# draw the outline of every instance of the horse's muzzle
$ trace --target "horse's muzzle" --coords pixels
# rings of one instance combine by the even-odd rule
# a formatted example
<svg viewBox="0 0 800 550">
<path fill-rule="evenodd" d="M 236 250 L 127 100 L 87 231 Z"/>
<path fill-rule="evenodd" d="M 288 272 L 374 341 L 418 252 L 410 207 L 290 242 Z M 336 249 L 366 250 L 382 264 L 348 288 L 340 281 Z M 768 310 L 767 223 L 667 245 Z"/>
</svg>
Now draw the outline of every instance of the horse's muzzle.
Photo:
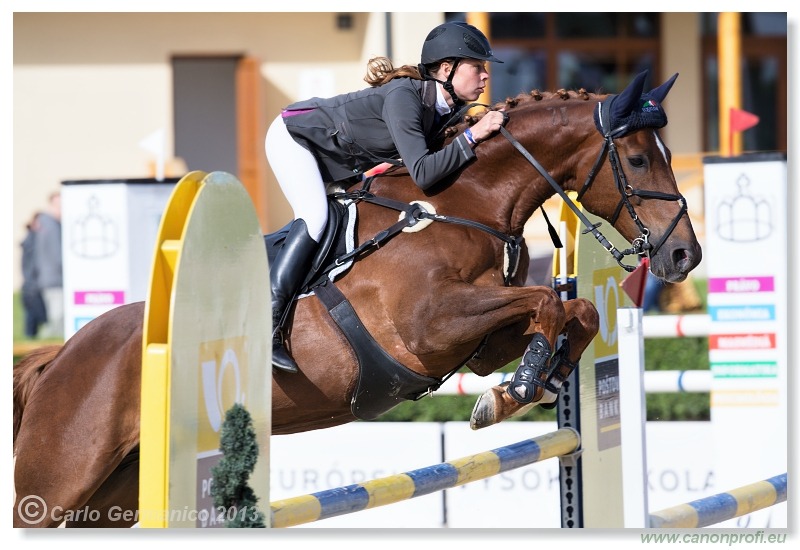
<svg viewBox="0 0 800 550">
<path fill-rule="evenodd" d="M 650 271 L 659 278 L 668 282 L 675 283 L 684 281 L 688 275 L 700 262 L 702 258 L 702 250 L 699 244 L 695 243 L 679 242 L 665 244 L 659 251 L 657 255 L 651 258 Z"/>
</svg>

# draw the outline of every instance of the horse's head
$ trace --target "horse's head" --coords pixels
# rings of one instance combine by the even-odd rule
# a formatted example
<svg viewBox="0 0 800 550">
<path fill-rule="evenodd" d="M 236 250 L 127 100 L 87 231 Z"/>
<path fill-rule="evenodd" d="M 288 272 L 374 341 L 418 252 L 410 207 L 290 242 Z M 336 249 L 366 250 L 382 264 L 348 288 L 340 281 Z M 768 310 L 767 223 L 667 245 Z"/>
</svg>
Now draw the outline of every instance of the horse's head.
<svg viewBox="0 0 800 550">
<path fill-rule="evenodd" d="M 683 281 L 689 272 L 700 263 L 702 253 L 687 213 L 686 201 L 679 191 L 671 166 L 671 153 L 660 138 L 657 130 L 666 125 L 667 119 L 661 104 L 675 81 L 677 74 L 660 86 L 645 93 L 643 87 L 647 72 L 637 76 L 620 95 L 610 95 L 597 102 L 594 108 L 594 120 L 602 142 L 601 150 L 605 150 L 606 161 L 594 180 L 588 180 L 580 190 L 579 199 L 587 209 L 611 222 L 618 231 L 632 243 L 636 252 L 650 256 L 650 269 L 658 277 L 673 282 Z"/>
<path fill-rule="evenodd" d="M 679 192 L 671 166 L 671 154 L 658 135 L 658 129 L 666 125 L 667 119 L 661 104 L 678 75 L 649 92 L 642 92 L 647 72 L 641 74 L 619 95 L 593 95 L 581 90 L 577 92 L 562 91 L 545 95 L 535 91 L 517 104 L 517 100 L 507 100 L 507 107 L 513 107 L 506 136 L 525 155 L 529 155 L 525 147 L 535 150 L 542 161 L 537 170 L 551 183 L 544 190 L 547 196 L 552 195 L 555 187 L 577 191 L 579 201 L 590 212 L 610 222 L 634 247 L 623 252 L 650 256 L 650 270 L 657 276 L 671 282 L 682 281 L 701 260 L 702 253 L 687 213 L 686 201 Z M 529 170 L 519 170 L 520 155 L 515 152 L 503 160 L 506 173 L 517 173 L 509 179 L 517 189 L 523 186 Z M 532 200 L 517 200 L 517 204 L 527 203 L 521 210 L 525 216 L 544 199 L 541 186 L 535 186 Z M 605 241 L 604 245 L 620 260 L 624 254 Z M 603 243 L 602 230 L 594 229 L 595 236 Z M 494 140 L 499 151 L 504 140 Z M 530 156 L 528 163 L 536 166 L 537 161 Z M 624 264 L 630 268 L 632 262 L 629 258 Z M 550 175 L 544 173 L 542 165 L 546 166 Z M 499 164 L 488 168 L 502 169 Z"/>
</svg>

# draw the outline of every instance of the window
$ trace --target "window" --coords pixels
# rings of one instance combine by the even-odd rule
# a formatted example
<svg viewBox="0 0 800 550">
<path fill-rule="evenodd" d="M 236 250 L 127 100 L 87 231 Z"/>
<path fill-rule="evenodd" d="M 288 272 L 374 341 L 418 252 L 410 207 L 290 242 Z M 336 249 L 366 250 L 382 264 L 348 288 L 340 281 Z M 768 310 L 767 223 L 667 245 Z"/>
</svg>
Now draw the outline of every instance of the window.
<svg viewBox="0 0 800 550">
<path fill-rule="evenodd" d="M 491 100 L 498 101 L 537 89 L 544 91 L 585 88 L 589 92 L 618 93 L 638 73 L 646 69 L 652 74 L 645 87 L 659 85 L 667 75 L 661 75 L 661 13 L 574 13 L 504 12 L 489 14 L 491 41 L 496 54 L 505 63 L 492 65 Z M 748 151 L 787 151 L 787 16 L 785 12 L 741 13 L 742 88 L 742 108 L 760 117 L 759 125 L 743 133 L 743 148 Z M 703 147 L 704 151 L 717 151 L 719 146 L 717 13 L 698 12 L 701 36 L 685 36 L 686 40 L 699 41 L 696 51 L 702 56 Z M 466 20 L 466 13 L 447 13 L 446 20 Z"/>
<path fill-rule="evenodd" d="M 493 65 L 491 87 L 492 101 L 497 101 L 536 89 L 542 90 L 573 89 L 584 88 L 591 92 L 618 93 L 635 75 L 648 68 L 651 72 L 653 81 L 648 83 L 654 85 L 659 73 L 659 35 L 660 13 L 490 13 L 491 37 L 494 52 L 505 63 Z M 465 13 L 449 13 L 446 18 L 450 20 L 465 20 Z"/>
<path fill-rule="evenodd" d="M 740 22 L 741 34 L 742 69 L 741 76 L 742 85 L 741 108 L 758 116 L 759 124 L 742 134 L 744 151 L 787 151 L 787 23 L 786 13 L 742 13 Z M 705 125 L 704 147 L 706 151 L 719 150 L 718 54 L 717 13 L 701 13 L 703 30 L 702 45 L 705 76 L 703 86 Z"/>
</svg>

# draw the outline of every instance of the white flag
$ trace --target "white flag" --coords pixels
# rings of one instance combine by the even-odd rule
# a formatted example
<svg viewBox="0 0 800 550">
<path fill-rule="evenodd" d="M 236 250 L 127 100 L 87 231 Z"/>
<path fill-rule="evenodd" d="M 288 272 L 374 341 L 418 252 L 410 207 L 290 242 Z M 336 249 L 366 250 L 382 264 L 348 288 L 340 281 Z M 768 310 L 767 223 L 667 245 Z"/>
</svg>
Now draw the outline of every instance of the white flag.
<svg viewBox="0 0 800 550">
<path fill-rule="evenodd" d="M 140 141 L 139 146 L 143 149 L 155 155 L 156 157 L 156 178 L 159 182 L 164 180 L 165 164 L 165 133 L 163 128 L 162 128 L 155 131 Z"/>
</svg>

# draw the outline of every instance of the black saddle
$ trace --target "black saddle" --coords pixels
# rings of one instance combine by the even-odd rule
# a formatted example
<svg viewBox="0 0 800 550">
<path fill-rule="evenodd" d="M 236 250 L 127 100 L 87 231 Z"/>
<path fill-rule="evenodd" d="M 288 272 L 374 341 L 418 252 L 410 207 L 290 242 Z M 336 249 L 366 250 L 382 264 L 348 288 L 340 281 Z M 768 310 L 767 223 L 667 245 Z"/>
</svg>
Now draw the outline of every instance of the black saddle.
<svg viewBox="0 0 800 550">
<path fill-rule="evenodd" d="M 329 195 L 328 200 L 328 222 L 317 251 L 312 261 L 310 270 L 299 290 L 299 295 L 306 294 L 332 272 L 338 273 L 346 270 L 352 262 L 342 265 L 336 265 L 336 260 L 347 253 L 348 228 L 352 227 L 350 220 L 350 213 L 348 207 Z M 268 257 L 269 264 L 272 265 L 289 231 L 292 221 L 278 231 L 264 236 Z"/>
</svg>

